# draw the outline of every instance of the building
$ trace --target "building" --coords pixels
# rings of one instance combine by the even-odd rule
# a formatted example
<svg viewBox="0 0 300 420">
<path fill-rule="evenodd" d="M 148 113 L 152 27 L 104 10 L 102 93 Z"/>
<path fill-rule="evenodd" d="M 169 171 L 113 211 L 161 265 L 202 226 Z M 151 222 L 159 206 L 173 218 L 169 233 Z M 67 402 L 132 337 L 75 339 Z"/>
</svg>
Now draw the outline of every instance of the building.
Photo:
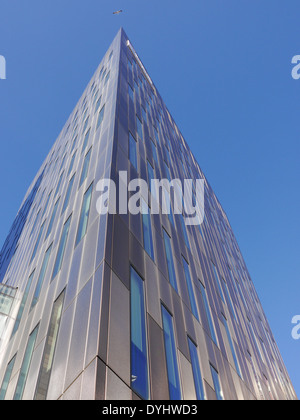
<svg viewBox="0 0 300 420">
<path fill-rule="evenodd" d="M 205 399 L 209 400 L 234 399 L 296 399 L 295 393 L 226 215 L 123 29 L 121 29 L 72 113 L 28 191 L 0 255 L 0 399 L 15 400 L 154 399 Z M 142 178 L 149 184 L 152 179 L 205 179 L 205 219 L 202 225 L 187 226 L 183 214 L 139 214 L 123 213 L 100 215 L 97 209 L 98 180 L 111 179 L 120 187 L 119 171 L 128 172 L 128 179 Z"/>
</svg>

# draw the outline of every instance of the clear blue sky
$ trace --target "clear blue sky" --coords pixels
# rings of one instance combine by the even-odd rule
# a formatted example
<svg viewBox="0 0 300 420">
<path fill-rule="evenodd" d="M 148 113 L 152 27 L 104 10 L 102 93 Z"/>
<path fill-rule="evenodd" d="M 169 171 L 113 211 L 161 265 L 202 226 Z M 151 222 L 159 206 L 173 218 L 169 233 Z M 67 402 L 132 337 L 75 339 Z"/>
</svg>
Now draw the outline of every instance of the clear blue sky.
<svg viewBox="0 0 300 420">
<path fill-rule="evenodd" d="M 297 392 L 300 397 L 300 342 L 291 339 L 291 318 L 300 313 L 299 185 L 300 175 L 300 82 L 291 78 L 291 58 L 300 53 L 300 0 L 184 0 L 84 0 L 52 0 L 47 2 L 38 0 L 0 0 L 0 54 L 5 56 L 7 63 L 7 81 L 0 80 L 0 135 L 1 147 L 0 160 L 1 204 L 0 241 L 2 245 L 28 187 L 119 28 L 123 26 L 143 61 L 169 109 L 189 144 L 223 206 L 228 216 Z M 124 14 L 113 16 L 111 12 L 123 8 Z"/>
</svg>

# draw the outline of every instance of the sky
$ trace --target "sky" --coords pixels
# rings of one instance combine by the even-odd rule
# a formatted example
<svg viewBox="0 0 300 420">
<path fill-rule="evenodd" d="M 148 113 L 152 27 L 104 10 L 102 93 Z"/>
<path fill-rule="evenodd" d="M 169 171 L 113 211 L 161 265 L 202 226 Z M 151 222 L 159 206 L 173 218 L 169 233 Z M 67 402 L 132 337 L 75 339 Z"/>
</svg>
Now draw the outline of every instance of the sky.
<svg viewBox="0 0 300 420">
<path fill-rule="evenodd" d="M 117 0 L 53 0 L 49 1 L 31 0 L 0 0 L 0 55 L 4 56 L 7 64 L 7 80 L 0 80 L 0 171 L 1 193 L 0 248 L 3 243 L 26 192 L 29 186 L 120 27 L 124 28 L 227 214 L 298 396 L 300 396 L 300 342 L 292 339 L 292 318 L 300 313 L 300 267 L 299 224 L 300 202 L 299 190 L 300 170 L 300 81 L 292 78 L 292 57 L 300 54 L 300 0 L 283 1 L 279 0 Z M 118 15 L 111 14 L 120 8 L 124 12 Z"/>
</svg>

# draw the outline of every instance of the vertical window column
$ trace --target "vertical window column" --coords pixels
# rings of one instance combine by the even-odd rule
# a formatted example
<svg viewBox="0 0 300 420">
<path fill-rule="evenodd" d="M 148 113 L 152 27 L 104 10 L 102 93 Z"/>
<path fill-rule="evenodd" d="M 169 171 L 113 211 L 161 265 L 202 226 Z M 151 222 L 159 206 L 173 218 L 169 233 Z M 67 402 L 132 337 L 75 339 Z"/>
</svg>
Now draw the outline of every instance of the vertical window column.
<svg viewBox="0 0 300 420">
<path fill-rule="evenodd" d="M 147 343 L 146 320 L 145 306 L 144 287 L 144 282 L 135 270 L 131 266 L 131 386 L 134 391 L 144 399 L 149 399 L 149 383 L 148 360 Z"/>
<path fill-rule="evenodd" d="M 23 361 L 20 371 L 18 380 L 13 400 L 22 400 L 28 374 L 30 367 L 33 354 L 36 340 L 39 327 L 39 324 L 32 332 L 29 337 L 27 344 Z"/>
<path fill-rule="evenodd" d="M 200 367 L 198 355 L 197 347 L 192 340 L 188 337 L 188 341 L 189 349 L 191 360 L 193 375 L 196 393 L 197 399 L 200 400 L 205 400 L 205 396 L 202 377 Z"/>
<path fill-rule="evenodd" d="M 165 354 L 166 358 L 169 389 L 170 400 L 182 400 L 179 374 L 177 356 L 177 352 L 175 342 L 174 330 L 173 323 L 173 318 L 166 308 L 162 304 L 162 315 L 164 335 L 165 349 Z"/>
<path fill-rule="evenodd" d="M 46 400 L 49 383 L 52 369 L 56 346 L 57 339 L 62 315 L 63 306 L 65 291 L 63 291 L 54 303 L 53 306 L 49 327 L 46 339 L 46 342 L 42 359 L 40 371 L 37 384 L 35 393 L 34 400 Z"/>
</svg>

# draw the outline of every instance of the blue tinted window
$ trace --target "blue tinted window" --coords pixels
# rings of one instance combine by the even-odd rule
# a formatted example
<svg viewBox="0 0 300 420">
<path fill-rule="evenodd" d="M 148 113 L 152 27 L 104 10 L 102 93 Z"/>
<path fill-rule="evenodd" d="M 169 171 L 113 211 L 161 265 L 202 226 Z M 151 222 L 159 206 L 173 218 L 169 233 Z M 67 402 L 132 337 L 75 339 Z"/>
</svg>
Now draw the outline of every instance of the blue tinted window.
<svg viewBox="0 0 300 420">
<path fill-rule="evenodd" d="M 89 117 L 87 117 L 87 119 L 85 121 L 83 129 L 83 133 L 84 133 L 88 125 L 89 119 Z"/>
<path fill-rule="evenodd" d="M 167 178 L 169 181 L 170 183 L 171 181 L 171 177 L 170 170 L 166 163 L 165 164 L 165 169 L 167 177 Z"/>
<path fill-rule="evenodd" d="M 50 380 L 52 368 L 55 352 L 57 339 L 62 315 L 63 306 L 65 291 L 63 291 L 54 303 L 53 306 L 47 335 L 46 337 L 44 351 L 40 367 L 40 371 L 35 393 L 34 400 L 45 400 L 47 395 L 48 387 Z"/>
<path fill-rule="evenodd" d="M 91 157 L 91 153 L 92 149 L 90 149 L 85 157 L 83 165 L 79 187 L 82 185 L 85 180 L 87 176 L 90 162 Z"/>
<path fill-rule="evenodd" d="M 64 173 L 65 172 L 63 172 L 60 177 L 57 187 L 55 194 L 55 196 L 58 194 L 62 181 Z"/>
<path fill-rule="evenodd" d="M 147 165 L 148 179 L 149 188 L 151 188 L 151 181 L 155 179 L 154 170 L 152 166 L 149 161 L 147 161 Z"/>
<path fill-rule="evenodd" d="M 95 112 L 98 110 L 101 104 L 102 99 L 102 95 L 98 98 L 95 108 Z M 95 97 L 97 97 L 96 94 Z"/>
<path fill-rule="evenodd" d="M 142 198 L 142 215 L 143 229 L 144 247 L 149 256 L 154 260 L 154 254 L 153 241 L 152 232 L 151 221 L 150 208 Z"/>
<path fill-rule="evenodd" d="M 215 277 L 217 284 L 220 294 L 220 296 L 223 302 L 225 302 L 223 293 L 219 277 L 217 271 L 216 267 L 214 263 L 212 263 L 212 265 Z"/>
<path fill-rule="evenodd" d="M 35 246 L 31 259 L 31 261 L 33 260 L 37 252 L 38 247 L 41 240 L 41 236 L 42 237 L 45 225 L 45 222 L 44 222 L 40 229 L 40 230 Z"/>
<path fill-rule="evenodd" d="M 0 391 L 0 400 L 4 400 L 6 395 L 6 393 L 10 380 L 14 366 L 16 358 L 16 354 L 7 366 L 7 368 L 5 374 Z"/>
<path fill-rule="evenodd" d="M 215 368 L 211 365 L 211 371 L 214 385 L 216 394 L 218 400 L 224 400 L 222 389 L 221 387 L 218 373 Z"/>
<path fill-rule="evenodd" d="M 88 143 L 89 138 L 91 129 L 90 129 L 86 132 L 83 145 L 82 149 L 82 153 L 84 151 Z"/>
<path fill-rule="evenodd" d="M 51 218 L 46 235 L 46 239 L 48 237 L 51 232 L 56 215 L 58 206 L 60 199 L 60 197 L 56 202 L 53 210 Z"/>
<path fill-rule="evenodd" d="M 144 287 L 144 283 L 140 276 L 136 272 L 132 267 L 131 270 L 131 385 L 132 389 L 144 399 L 149 399 L 149 383 L 147 347 L 146 318 L 145 308 Z"/>
<path fill-rule="evenodd" d="M 13 399 L 16 400 L 20 400 L 22 399 L 25 386 L 30 366 L 33 353 L 34 349 L 39 326 L 38 325 L 30 335 L 28 341 L 24 357 L 19 375 L 18 381 L 16 387 L 15 393 Z"/>
<path fill-rule="evenodd" d="M 205 400 L 205 396 L 204 392 L 203 383 L 200 367 L 197 349 L 196 345 L 194 344 L 192 340 L 188 337 L 188 341 L 189 349 L 191 360 L 193 375 L 196 393 L 197 399 L 200 400 Z"/>
<path fill-rule="evenodd" d="M 84 195 L 82 208 L 81 211 L 78 230 L 77 234 L 76 243 L 76 247 L 84 236 L 85 236 L 87 229 L 89 215 L 91 202 L 92 193 L 93 185 L 91 185 Z"/>
<path fill-rule="evenodd" d="M 177 358 L 177 354 L 175 342 L 173 323 L 173 319 L 170 313 L 162 305 L 162 315 L 164 335 L 165 349 L 165 353 L 167 365 L 167 369 L 169 388 L 170 400 L 181 400 L 181 392 L 179 375 Z"/>
<path fill-rule="evenodd" d="M 138 170 L 137 166 L 137 145 L 136 141 L 132 135 L 133 134 L 129 133 L 129 158 L 131 163 L 134 167 L 137 171 Z"/>
<path fill-rule="evenodd" d="M 147 115 L 145 110 L 142 106 L 142 113 L 144 122 L 147 124 Z"/>
<path fill-rule="evenodd" d="M 13 337 L 17 331 L 19 327 L 22 317 L 23 313 L 27 300 L 30 289 L 35 272 L 35 270 L 30 276 L 27 282 L 27 284 L 22 298 L 18 312 L 14 326 L 11 337 Z"/>
<path fill-rule="evenodd" d="M 158 166 L 158 162 L 157 149 L 153 141 L 151 139 L 151 144 L 152 152 L 154 160 Z"/>
<path fill-rule="evenodd" d="M 129 96 L 134 102 L 134 92 L 131 86 L 129 84 L 128 87 Z"/>
<path fill-rule="evenodd" d="M 74 164 L 76 155 L 76 152 L 75 152 L 72 157 L 68 172 L 68 176 L 70 174 L 73 169 Z"/>
<path fill-rule="evenodd" d="M 63 206 L 62 212 L 63 214 L 66 209 L 68 207 L 71 194 L 75 178 L 75 173 L 72 178 L 69 182 L 68 188 L 66 193 L 65 200 Z"/>
<path fill-rule="evenodd" d="M 211 337 L 216 345 L 218 345 L 214 324 L 212 316 L 210 307 L 208 301 L 206 290 L 202 284 L 201 285 L 202 297 L 206 313 L 209 326 L 211 335 Z"/>
<path fill-rule="evenodd" d="M 188 236 L 186 225 L 182 214 L 180 214 L 179 217 L 180 223 L 181 225 L 184 238 L 185 244 L 189 250 L 190 248 Z"/>
<path fill-rule="evenodd" d="M 46 213 L 50 200 L 52 192 L 48 195 L 47 201 L 44 208 L 42 216 L 44 216 L 45 212 Z"/>
<path fill-rule="evenodd" d="M 105 105 L 104 105 L 101 110 L 98 117 L 97 125 L 96 129 L 98 129 L 102 123 L 102 122 L 104 118 Z"/>
<path fill-rule="evenodd" d="M 106 76 L 104 84 L 105 87 L 107 83 L 110 78 L 110 70 L 109 72 Z"/>
<path fill-rule="evenodd" d="M 65 249 L 68 237 L 70 227 L 71 219 L 71 215 L 68 220 L 66 222 L 64 226 L 59 246 L 57 254 L 53 272 L 52 279 L 54 279 L 60 270 L 62 265 Z"/>
<path fill-rule="evenodd" d="M 172 253 L 171 240 L 169 236 L 164 229 L 164 239 L 165 247 L 167 262 L 168 272 L 169 276 L 169 280 L 171 284 L 178 294 L 178 292 L 175 271 L 173 257 Z"/>
<path fill-rule="evenodd" d="M 194 290 L 192 280 L 190 274 L 189 266 L 185 259 L 183 258 L 182 258 L 185 276 L 186 281 L 188 290 L 189 297 L 193 315 L 195 316 L 198 321 L 199 321 L 199 318 L 197 305 L 196 303 Z"/>
<path fill-rule="evenodd" d="M 41 289 L 42 287 L 46 272 L 48 265 L 49 260 L 52 248 L 52 245 L 51 245 L 46 252 L 45 255 L 42 266 L 38 281 L 36 287 L 31 305 L 31 309 L 35 306 L 39 298 Z"/>
<path fill-rule="evenodd" d="M 234 343 L 232 339 L 231 334 L 229 328 L 227 319 L 225 318 L 223 314 L 223 319 L 226 330 L 228 340 L 232 354 L 236 369 L 237 372 L 240 377 L 242 378 L 242 376 L 239 363 L 238 360 Z"/>
<path fill-rule="evenodd" d="M 236 319 L 236 315 L 233 303 L 231 297 L 230 293 L 229 292 L 228 286 L 225 280 L 222 278 L 224 286 L 226 298 L 227 300 L 227 304 L 229 307 L 235 319 Z"/>
<path fill-rule="evenodd" d="M 143 130 L 142 123 L 139 118 L 140 117 L 136 117 L 137 127 L 137 132 L 141 140 L 143 140 Z"/>
</svg>

